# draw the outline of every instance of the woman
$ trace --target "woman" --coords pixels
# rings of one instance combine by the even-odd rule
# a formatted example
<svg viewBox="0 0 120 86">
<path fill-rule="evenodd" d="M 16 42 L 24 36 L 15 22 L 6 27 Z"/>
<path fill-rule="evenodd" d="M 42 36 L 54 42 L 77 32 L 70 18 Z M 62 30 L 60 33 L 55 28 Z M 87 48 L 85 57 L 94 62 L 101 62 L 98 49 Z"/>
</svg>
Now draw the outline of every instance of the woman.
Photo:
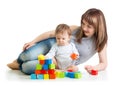
<svg viewBox="0 0 120 86">
<path fill-rule="evenodd" d="M 102 71 L 100 70 L 105 70 L 107 66 L 107 54 L 106 56 L 107 40 L 108 38 L 107 33 L 106 24 L 104 15 L 101 10 L 94 8 L 91 9 L 89 9 L 82 15 L 81 20 L 81 26 L 70 26 L 70 27 L 72 31 L 72 36 L 71 40 L 75 45 L 78 50 L 79 54 L 80 54 L 80 58 L 74 63 L 77 65 L 78 65 L 86 61 L 92 57 L 95 53 L 98 53 L 99 62 L 98 64 L 94 66 L 88 65 L 85 66 L 85 68 L 89 74 L 93 69 L 95 70 Z M 19 69 L 23 72 L 27 74 L 29 74 L 34 73 L 35 67 L 38 62 L 37 59 L 37 57 L 40 53 L 45 54 L 49 51 L 51 47 L 55 42 L 55 31 L 53 30 L 54 31 L 49 31 L 40 35 L 32 41 L 28 43 L 26 43 L 23 47 L 23 52 L 19 55 L 18 59 L 7 65 L 9 68 L 14 69 Z"/>
</svg>

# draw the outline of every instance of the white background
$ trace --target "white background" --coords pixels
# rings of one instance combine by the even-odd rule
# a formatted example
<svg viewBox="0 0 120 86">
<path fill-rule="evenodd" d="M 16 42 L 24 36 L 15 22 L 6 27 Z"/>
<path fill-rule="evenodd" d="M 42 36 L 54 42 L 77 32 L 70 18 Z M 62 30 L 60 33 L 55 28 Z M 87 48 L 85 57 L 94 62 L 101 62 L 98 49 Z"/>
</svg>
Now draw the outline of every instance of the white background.
<svg viewBox="0 0 120 86">
<path fill-rule="evenodd" d="M 112 86 L 116 84 L 119 84 L 119 79 L 120 75 L 119 66 L 120 60 L 119 62 L 120 54 L 119 56 L 120 41 L 119 37 L 120 35 L 119 31 L 120 21 L 119 23 L 120 17 L 120 13 L 118 9 L 119 5 L 118 1 L 116 0 L 0 0 L 0 81 L 2 84 L 9 85 L 38 85 L 38 84 L 43 86 L 46 85 L 60 85 L 64 84 L 73 86 L 78 85 L 90 85 L 88 86 L 96 85 L 94 86 L 108 85 Z M 27 81 L 13 80 L 9 80 L 6 74 L 6 71 L 10 70 L 6 67 L 6 64 L 17 58 L 19 54 L 22 50 L 23 44 L 32 40 L 37 36 L 43 32 L 55 29 L 58 24 L 61 23 L 65 23 L 69 25 L 80 25 L 80 22 L 81 16 L 85 11 L 89 9 L 90 8 L 97 8 L 103 11 L 104 14 L 106 19 L 108 34 L 109 39 L 108 42 L 108 66 L 106 70 L 107 70 L 107 79 L 94 81 L 95 80 L 74 80 L 72 83 L 72 80 L 63 81 L 56 81 L 58 80 L 52 81 Z M 86 63 L 93 64 L 98 62 L 97 60 L 96 62 L 97 54 L 96 56 Z"/>
</svg>

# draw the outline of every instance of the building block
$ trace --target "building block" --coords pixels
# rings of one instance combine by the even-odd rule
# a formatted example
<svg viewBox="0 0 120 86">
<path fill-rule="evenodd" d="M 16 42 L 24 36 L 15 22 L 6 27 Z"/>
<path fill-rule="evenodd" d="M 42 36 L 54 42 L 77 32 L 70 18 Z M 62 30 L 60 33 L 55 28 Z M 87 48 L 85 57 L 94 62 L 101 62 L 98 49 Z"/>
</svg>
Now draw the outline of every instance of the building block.
<svg viewBox="0 0 120 86">
<path fill-rule="evenodd" d="M 74 53 L 72 53 L 71 56 L 72 60 L 76 60 L 78 55 Z"/>
<path fill-rule="evenodd" d="M 56 74 L 49 74 L 49 79 L 56 79 Z"/>
<path fill-rule="evenodd" d="M 49 70 L 48 65 L 44 64 L 42 68 L 44 70 L 48 70 L 48 68 Z"/>
<path fill-rule="evenodd" d="M 39 60 L 39 64 L 43 65 L 44 63 L 45 65 L 45 60 Z"/>
<path fill-rule="evenodd" d="M 48 74 L 55 74 L 55 70 L 53 69 L 49 69 L 48 72 Z"/>
<path fill-rule="evenodd" d="M 32 79 L 37 79 L 36 74 L 31 74 L 30 77 Z"/>
<path fill-rule="evenodd" d="M 59 78 L 64 78 L 66 76 L 65 72 L 61 71 L 56 71 L 56 76 Z"/>
<path fill-rule="evenodd" d="M 42 70 L 44 69 L 40 70 L 41 72 L 41 74 L 47 74 L 47 70 Z"/>
<path fill-rule="evenodd" d="M 55 64 L 49 64 L 49 69 L 55 69 Z"/>
<path fill-rule="evenodd" d="M 45 62 L 45 64 L 50 65 L 48 64 L 52 64 L 52 59 L 46 59 Z"/>
<path fill-rule="evenodd" d="M 44 79 L 49 79 L 49 74 L 45 74 L 43 75 Z"/>
<path fill-rule="evenodd" d="M 38 74 L 37 77 L 37 79 L 44 79 L 43 74 Z"/>
<path fill-rule="evenodd" d="M 82 74 L 79 72 L 75 72 L 75 78 L 78 79 L 82 77 Z"/>
<path fill-rule="evenodd" d="M 41 70 L 42 69 L 42 65 L 40 64 L 36 64 L 36 70 Z"/>
<path fill-rule="evenodd" d="M 35 70 L 35 74 L 41 74 L 41 70 Z"/>
<path fill-rule="evenodd" d="M 45 58 L 45 56 L 41 54 L 39 55 L 38 56 L 38 60 L 44 60 Z"/>
<path fill-rule="evenodd" d="M 68 72 L 67 75 L 67 77 L 71 78 L 75 78 L 74 74 L 75 76 L 74 72 Z"/>
<path fill-rule="evenodd" d="M 98 75 L 98 71 L 96 70 L 91 70 L 91 75 Z"/>
</svg>

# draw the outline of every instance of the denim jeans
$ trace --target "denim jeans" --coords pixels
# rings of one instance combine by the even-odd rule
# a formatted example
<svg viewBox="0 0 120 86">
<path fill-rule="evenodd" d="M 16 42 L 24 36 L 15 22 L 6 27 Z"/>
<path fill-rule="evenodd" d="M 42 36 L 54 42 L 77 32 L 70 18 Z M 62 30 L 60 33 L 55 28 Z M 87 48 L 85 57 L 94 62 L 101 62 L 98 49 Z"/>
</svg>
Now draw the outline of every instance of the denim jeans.
<svg viewBox="0 0 120 86">
<path fill-rule="evenodd" d="M 48 52 L 51 48 L 54 43 L 56 43 L 56 39 L 54 38 L 51 38 L 44 40 L 37 43 L 33 46 L 22 52 L 21 53 L 18 58 L 17 61 L 20 65 L 20 69 L 23 73 L 27 74 L 31 74 L 34 73 L 34 72 L 36 68 L 36 64 L 40 63 L 38 61 L 37 55 L 38 56 L 40 54 L 41 54 L 45 55 L 47 52 L 48 54 Z"/>
</svg>

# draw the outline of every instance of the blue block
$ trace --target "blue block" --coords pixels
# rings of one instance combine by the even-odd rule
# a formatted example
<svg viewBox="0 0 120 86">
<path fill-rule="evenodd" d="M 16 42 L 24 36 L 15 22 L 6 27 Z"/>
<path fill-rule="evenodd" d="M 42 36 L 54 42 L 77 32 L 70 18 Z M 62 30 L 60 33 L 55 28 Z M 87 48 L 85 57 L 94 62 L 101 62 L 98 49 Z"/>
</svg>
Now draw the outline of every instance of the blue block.
<svg viewBox="0 0 120 86">
<path fill-rule="evenodd" d="M 32 74 L 30 75 L 31 79 L 37 79 L 36 74 Z"/>
<path fill-rule="evenodd" d="M 38 74 L 37 77 L 37 79 L 44 79 L 43 74 Z"/>
<path fill-rule="evenodd" d="M 67 77 L 71 78 L 75 78 L 75 75 L 74 77 L 75 73 L 73 72 L 68 72 Z"/>
<path fill-rule="evenodd" d="M 45 62 L 45 64 L 50 65 L 48 64 L 52 64 L 52 59 L 46 59 Z"/>
<path fill-rule="evenodd" d="M 48 65 L 44 64 L 42 68 L 44 70 L 48 70 Z"/>
</svg>

